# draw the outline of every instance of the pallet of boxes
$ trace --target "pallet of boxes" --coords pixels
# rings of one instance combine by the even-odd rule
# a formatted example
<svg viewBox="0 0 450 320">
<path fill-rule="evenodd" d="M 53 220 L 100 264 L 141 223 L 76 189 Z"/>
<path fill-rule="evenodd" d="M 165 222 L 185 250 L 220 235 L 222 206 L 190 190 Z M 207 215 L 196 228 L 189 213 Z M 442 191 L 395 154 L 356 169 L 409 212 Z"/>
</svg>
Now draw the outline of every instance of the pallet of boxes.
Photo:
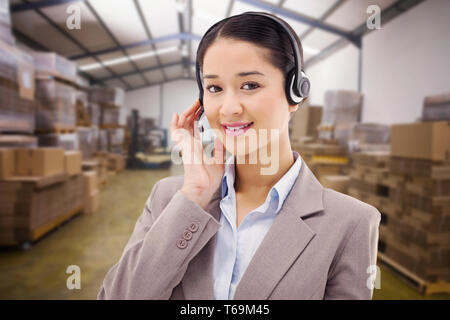
<svg viewBox="0 0 450 320">
<path fill-rule="evenodd" d="M 89 158 L 97 151 L 98 128 L 92 125 L 91 120 L 97 118 L 90 113 L 88 101 L 89 83 L 77 75 L 76 64 L 54 53 L 40 52 L 34 52 L 34 58 L 36 69 L 37 97 L 36 126 L 36 133 L 40 147 L 56 147 L 63 148 L 67 155 L 79 153 L 82 159 Z M 89 181 L 84 177 L 86 193 L 84 202 L 86 214 L 96 211 L 98 200 L 97 189 L 92 189 Z"/>
<path fill-rule="evenodd" d="M 98 115 L 98 146 L 97 151 L 94 155 L 95 159 L 98 163 L 98 180 L 99 186 L 105 186 L 109 177 L 124 170 L 125 166 L 125 156 L 124 152 L 125 136 L 125 130 L 124 126 L 120 125 L 120 111 L 124 103 L 124 91 L 119 88 L 107 88 L 98 87 L 89 89 L 89 104 L 91 109 L 96 111 Z"/>
<path fill-rule="evenodd" d="M 79 152 L 66 152 L 60 148 L 38 148 L 8 148 L 0 149 L 0 203 L 0 219 L 2 220 L 0 238 L 0 245 L 27 245 L 40 238 L 77 214 L 83 211 L 84 201 L 84 184 L 81 172 L 81 156 Z"/>
<path fill-rule="evenodd" d="M 346 193 L 349 181 L 348 173 L 349 165 L 348 149 L 347 144 L 349 132 L 353 125 L 358 122 L 362 104 L 362 96 L 358 93 L 350 91 L 338 90 L 334 90 L 325 92 L 325 102 L 323 108 L 319 107 L 309 106 L 300 109 L 294 114 L 291 133 L 292 146 L 295 151 L 299 152 L 305 162 L 315 175 L 324 187 L 328 187 L 340 192 Z"/>
<path fill-rule="evenodd" d="M 364 188 L 362 184 L 352 184 L 354 195 L 378 208 L 382 214 L 382 221 L 380 227 L 379 260 L 388 265 L 422 293 L 427 294 L 450 292 L 450 138 L 450 117 L 445 121 L 439 121 L 440 117 L 434 118 L 425 112 L 421 122 L 391 125 L 391 156 L 372 155 L 363 162 L 370 161 L 372 169 L 377 163 L 376 173 L 359 170 L 365 182 L 372 182 L 372 187 L 376 184 L 376 189 L 371 189 L 372 193 L 361 192 Z"/>
<path fill-rule="evenodd" d="M 386 182 L 387 163 L 389 159 L 390 151 L 389 141 L 390 137 L 390 127 L 386 125 L 374 123 L 356 123 L 351 127 L 348 142 L 348 150 L 350 154 L 350 165 L 348 187 L 348 194 L 359 199 L 366 198 L 373 196 L 371 199 L 380 195 L 381 191 L 377 189 L 378 183 L 382 181 Z"/>
</svg>

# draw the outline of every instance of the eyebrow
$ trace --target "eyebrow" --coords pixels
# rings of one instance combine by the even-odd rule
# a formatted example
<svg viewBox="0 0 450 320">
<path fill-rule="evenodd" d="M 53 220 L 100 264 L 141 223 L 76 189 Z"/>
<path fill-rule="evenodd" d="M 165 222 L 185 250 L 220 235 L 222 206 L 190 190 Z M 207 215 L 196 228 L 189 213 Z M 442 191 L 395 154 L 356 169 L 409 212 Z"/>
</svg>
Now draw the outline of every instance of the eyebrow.
<svg viewBox="0 0 450 320">
<path fill-rule="evenodd" d="M 260 75 L 265 76 L 264 74 L 258 71 L 251 71 L 247 72 L 241 72 L 236 74 L 236 76 L 243 77 L 250 75 Z M 204 75 L 203 78 L 205 79 L 209 79 L 218 78 L 218 75 Z"/>
</svg>

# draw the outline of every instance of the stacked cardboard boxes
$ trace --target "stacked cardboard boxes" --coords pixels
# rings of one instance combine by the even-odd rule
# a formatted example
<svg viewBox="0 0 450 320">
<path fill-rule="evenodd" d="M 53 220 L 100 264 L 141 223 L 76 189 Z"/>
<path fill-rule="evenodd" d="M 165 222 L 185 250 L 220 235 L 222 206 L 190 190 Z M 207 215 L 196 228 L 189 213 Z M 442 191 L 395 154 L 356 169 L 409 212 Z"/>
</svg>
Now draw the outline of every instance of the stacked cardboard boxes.
<svg viewBox="0 0 450 320">
<path fill-rule="evenodd" d="M 123 90 L 119 88 L 108 88 L 99 87 L 95 88 L 90 88 L 90 101 L 98 104 L 104 107 L 109 107 L 116 108 L 123 107 L 124 101 L 124 96 L 125 94 Z"/>
<path fill-rule="evenodd" d="M 77 134 L 79 145 L 79 150 L 81 151 L 83 160 L 91 159 L 98 150 L 99 131 L 97 127 L 91 126 L 93 127 L 77 127 Z"/>
<path fill-rule="evenodd" d="M 6 148 L 0 150 L 0 235 L 0 245 L 13 245 L 36 240 L 81 210 L 84 204 L 83 179 L 81 173 L 81 154 L 77 152 L 66 152 L 62 149 L 56 148 Z"/>
<path fill-rule="evenodd" d="M 75 106 L 76 90 L 72 85 L 50 78 L 38 78 L 36 82 L 36 98 L 37 102 L 36 119 L 36 132 L 47 132 L 74 131 L 76 124 L 76 115 Z"/>
<path fill-rule="evenodd" d="M 317 138 L 318 134 L 317 128 L 321 122 L 322 116 L 322 107 L 318 106 L 307 106 L 302 108 L 301 108 L 295 112 L 290 122 L 291 124 L 290 138 L 292 143 L 300 143 L 304 137 L 308 137 Z"/>
<path fill-rule="evenodd" d="M 108 170 L 111 171 L 118 173 L 119 172 L 123 171 L 125 168 L 125 159 L 123 155 L 119 154 L 109 153 L 107 157 L 108 159 Z"/>
<path fill-rule="evenodd" d="M 447 94 L 442 94 L 438 95 L 425 97 L 422 112 L 422 121 L 431 121 L 450 120 L 450 93 L 445 93 Z"/>
<path fill-rule="evenodd" d="M 77 133 L 43 133 L 39 134 L 35 134 L 38 139 L 38 143 L 40 147 L 55 147 L 62 148 L 69 151 L 72 150 L 79 150 L 80 146 L 79 139 Z"/>
<path fill-rule="evenodd" d="M 9 204 L 1 209 L 0 216 L 8 217 L 9 223 L 7 232 L 8 238 L 3 240 L 2 245 L 12 245 L 36 240 L 76 213 L 82 210 L 83 202 L 83 181 L 80 174 L 69 177 L 65 174 L 61 174 L 42 178 L 31 177 L 27 179 L 0 181 L 0 188 L 2 192 L 0 201 Z"/>
<path fill-rule="evenodd" d="M 382 215 L 379 251 L 421 282 L 431 284 L 450 281 L 450 161 L 449 157 L 450 140 L 445 138 L 450 136 L 450 124 L 446 122 L 428 122 L 395 125 L 391 126 L 391 151 L 390 156 L 375 152 L 357 153 L 352 155 L 354 165 L 351 175 L 349 194 L 378 208 Z"/>
<path fill-rule="evenodd" d="M 403 203 L 404 209 L 402 213 L 400 232 L 389 236 L 397 242 L 391 241 L 391 246 L 387 245 L 386 254 L 425 280 L 431 282 L 450 282 L 450 138 L 450 122 L 443 121 L 393 125 L 391 129 L 391 152 L 390 171 L 395 174 L 402 175 L 405 180 Z"/>
<path fill-rule="evenodd" d="M 124 151 L 125 133 L 125 129 L 123 128 L 117 128 L 115 129 L 108 129 L 106 130 L 107 134 L 107 149 L 109 152 L 121 155 Z"/>
<path fill-rule="evenodd" d="M 83 171 L 84 187 L 84 213 L 88 214 L 92 214 L 96 212 L 98 208 L 99 194 L 98 186 L 97 171 L 93 170 Z"/>
<path fill-rule="evenodd" d="M 96 103 L 89 101 L 88 104 L 87 109 L 90 120 L 91 126 L 96 126 L 94 127 L 100 128 L 101 124 L 101 110 L 100 106 Z"/>
<path fill-rule="evenodd" d="M 390 127 L 386 125 L 374 123 L 356 123 L 352 125 L 350 130 L 348 142 L 348 147 L 349 151 L 353 152 L 364 151 L 390 151 Z"/>
<path fill-rule="evenodd" d="M 91 104 L 92 110 L 98 112 L 99 110 L 99 126 L 103 129 L 113 128 L 117 128 L 119 124 L 119 108 L 123 107 L 124 99 L 124 91 L 119 88 L 91 88 L 89 92 L 89 101 Z"/>
<path fill-rule="evenodd" d="M 123 107 L 124 101 L 124 91 L 119 88 L 91 88 L 89 91 L 89 108 L 91 115 L 92 123 L 99 126 L 98 145 L 98 151 L 103 152 L 109 152 L 122 153 L 124 136 L 123 129 L 120 129 L 119 120 L 120 108 Z"/>
<path fill-rule="evenodd" d="M 55 53 L 47 52 L 33 52 L 33 56 L 36 70 L 36 96 L 37 100 L 36 121 L 36 132 L 56 132 L 67 131 L 74 132 L 76 124 L 76 103 L 77 85 L 76 64 Z"/>
<path fill-rule="evenodd" d="M 329 188 L 342 193 L 347 194 L 348 192 L 349 185 L 350 181 L 350 177 L 347 175 L 323 175 L 319 180 L 323 187 L 325 188 Z"/>
<path fill-rule="evenodd" d="M 308 166 L 313 172 L 315 174 L 316 178 L 320 180 L 322 176 L 329 175 L 347 175 L 349 167 L 349 160 L 346 149 L 339 145 L 337 141 L 333 142 L 329 140 L 325 143 L 319 140 L 316 140 L 308 143 L 294 144 L 291 147 L 300 154 Z"/>
<path fill-rule="evenodd" d="M 1 41 L 10 45 L 15 45 L 15 39 L 12 33 L 11 26 L 11 20 L 9 6 L 9 0 L 1 0 L 0 3 L 0 41 Z"/>
<path fill-rule="evenodd" d="M 347 90 L 329 90 L 325 92 L 324 101 L 324 107 L 321 124 L 318 128 L 319 132 L 319 137 L 323 139 L 336 139 L 342 146 L 347 147 L 347 142 L 349 138 L 351 130 L 354 124 L 359 122 L 362 107 L 363 97 L 360 93 Z"/>
<path fill-rule="evenodd" d="M 76 64 L 65 58 L 53 52 L 39 52 L 35 51 L 37 52 L 33 52 L 33 56 L 35 64 L 37 77 L 42 78 L 53 79 L 57 79 L 63 82 L 69 83 L 76 86 L 78 81 L 77 76 L 77 69 Z"/>
<path fill-rule="evenodd" d="M 0 132 L 33 133 L 35 126 L 35 118 L 34 114 L 35 110 L 34 92 L 35 92 L 33 59 L 31 55 L 9 44 L 0 41 Z"/>
<path fill-rule="evenodd" d="M 71 176 L 79 174 L 82 172 L 82 156 L 80 152 L 78 151 L 65 151 L 64 154 L 64 172 Z"/>
<path fill-rule="evenodd" d="M 350 180 L 348 194 L 374 206 L 382 213 L 382 225 L 386 220 L 389 215 L 389 220 L 398 218 L 403 209 L 401 200 L 403 194 L 405 179 L 403 176 L 392 173 L 389 170 L 390 153 L 385 151 L 369 151 L 365 152 L 356 152 L 352 154 L 352 167 L 350 171 Z"/>
<path fill-rule="evenodd" d="M 105 186 L 108 180 L 108 153 L 104 152 L 96 152 L 95 157 L 89 160 L 84 160 L 82 163 L 82 168 L 84 172 L 89 171 L 95 171 L 97 175 L 97 184 L 99 188 Z"/>
<path fill-rule="evenodd" d="M 87 88 L 79 87 L 77 91 L 76 92 L 76 125 L 82 127 L 90 127 L 92 123 L 91 122 L 91 117 L 88 108 L 89 102 Z"/>
<path fill-rule="evenodd" d="M 59 148 L 33 148 L 35 149 L 24 148 L 24 149 L 15 149 L 15 175 L 22 177 L 44 177 L 65 172 L 64 171 L 64 151 Z"/>
<path fill-rule="evenodd" d="M 0 134 L 0 148 L 34 148 L 38 146 L 37 139 L 35 136 L 16 134 Z"/>
</svg>

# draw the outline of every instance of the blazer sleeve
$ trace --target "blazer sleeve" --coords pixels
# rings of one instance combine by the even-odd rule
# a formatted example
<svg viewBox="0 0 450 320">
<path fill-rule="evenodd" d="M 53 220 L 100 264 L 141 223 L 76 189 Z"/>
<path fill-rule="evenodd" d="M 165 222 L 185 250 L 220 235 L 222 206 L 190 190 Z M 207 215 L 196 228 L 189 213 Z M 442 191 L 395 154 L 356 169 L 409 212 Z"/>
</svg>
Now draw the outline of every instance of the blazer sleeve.
<svg viewBox="0 0 450 320">
<path fill-rule="evenodd" d="M 208 213 L 178 190 L 163 209 L 158 212 L 154 211 L 163 206 L 158 202 L 165 190 L 158 190 L 161 181 L 157 182 L 153 188 L 141 214 L 136 223 L 132 234 L 125 248 L 119 261 L 108 271 L 96 299 L 169 299 L 173 290 L 181 281 L 186 271 L 189 262 L 205 245 L 220 228 L 220 224 Z"/>
<path fill-rule="evenodd" d="M 381 215 L 377 209 L 370 207 L 362 216 L 345 241 L 340 254 L 337 258 L 337 262 L 332 265 L 331 273 L 329 275 L 325 291 L 324 299 L 363 299 L 368 300 L 372 299 L 373 291 L 373 281 L 378 271 L 376 265 L 378 245 L 378 231 Z"/>
</svg>

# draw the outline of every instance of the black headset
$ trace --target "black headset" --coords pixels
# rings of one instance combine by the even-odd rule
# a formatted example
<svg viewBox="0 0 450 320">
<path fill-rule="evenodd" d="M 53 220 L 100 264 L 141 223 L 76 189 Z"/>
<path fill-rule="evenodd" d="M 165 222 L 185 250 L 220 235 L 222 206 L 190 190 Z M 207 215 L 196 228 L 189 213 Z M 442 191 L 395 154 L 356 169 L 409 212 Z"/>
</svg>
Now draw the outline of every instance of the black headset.
<svg viewBox="0 0 450 320">
<path fill-rule="evenodd" d="M 262 12 L 246 12 L 240 15 L 257 15 L 266 17 L 278 23 L 288 35 L 294 52 L 295 66 L 288 73 L 286 77 L 286 83 L 285 90 L 286 96 L 290 104 L 293 105 L 300 103 L 304 98 L 308 97 L 310 90 L 310 82 L 305 73 L 301 64 L 301 58 L 300 51 L 294 36 L 284 21 L 272 15 Z M 200 68 L 198 60 L 198 51 L 197 49 L 196 66 L 196 77 L 199 90 L 199 98 L 201 106 L 201 113 L 199 118 L 204 111 L 203 100 L 203 96 L 204 92 L 200 72 Z M 211 26 L 203 36 L 199 44 L 198 49 L 201 47 L 202 42 L 206 35 L 220 23 L 236 16 L 232 16 L 224 19 Z"/>
</svg>

